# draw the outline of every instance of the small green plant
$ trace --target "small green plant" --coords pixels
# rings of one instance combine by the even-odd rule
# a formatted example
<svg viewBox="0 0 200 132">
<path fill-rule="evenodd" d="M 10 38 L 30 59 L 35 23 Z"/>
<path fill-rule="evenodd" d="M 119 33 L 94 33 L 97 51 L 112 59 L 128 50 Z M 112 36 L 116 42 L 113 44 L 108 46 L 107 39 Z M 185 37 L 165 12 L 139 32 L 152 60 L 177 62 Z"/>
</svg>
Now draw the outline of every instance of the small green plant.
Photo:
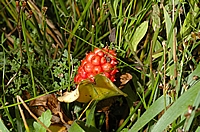
<svg viewBox="0 0 200 132">
<path fill-rule="evenodd" d="M 51 123 L 51 121 L 52 115 L 50 110 L 46 110 L 48 111 L 43 112 L 41 116 L 42 117 L 37 118 L 47 127 L 49 127 Z M 45 132 L 46 130 L 40 123 L 36 122 L 34 122 L 33 125 L 34 130 L 32 131 L 37 132 Z"/>
<path fill-rule="evenodd" d="M 68 57 L 68 51 L 66 50 L 64 50 L 64 53 L 63 53 L 61 58 L 57 60 L 54 60 L 53 65 L 53 75 L 56 81 L 54 81 L 53 85 L 55 90 L 57 89 L 61 89 L 70 88 L 70 83 L 73 79 L 78 68 L 78 59 L 73 59 L 71 58 L 73 57 Z M 70 66 L 71 66 L 71 70 L 72 70 L 71 74 L 67 73 L 69 72 L 69 67 Z M 67 60 L 68 62 L 68 58 L 70 58 L 70 60 L 71 60 L 69 65 L 68 65 Z"/>
</svg>

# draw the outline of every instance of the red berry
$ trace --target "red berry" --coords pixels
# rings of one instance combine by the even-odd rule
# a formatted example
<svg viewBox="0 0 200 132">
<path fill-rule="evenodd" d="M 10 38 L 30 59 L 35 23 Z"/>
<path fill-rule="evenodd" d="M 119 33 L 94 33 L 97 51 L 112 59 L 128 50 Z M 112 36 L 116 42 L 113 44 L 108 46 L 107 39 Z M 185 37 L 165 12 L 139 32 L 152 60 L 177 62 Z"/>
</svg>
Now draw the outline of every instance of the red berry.
<svg viewBox="0 0 200 132">
<path fill-rule="evenodd" d="M 109 52 L 112 56 L 116 56 L 116 52 L 113 50 L 109 50 Z"/>
<path fill-rule="evenodd" d="M 103 57 L 104 56 L 104 52 L 101 50 L 103 49 L 95 48 L 94 51 L 95 54 L 101 57 Z"/>
<path fill-rule="evenodd" d="M 101 57 L 105 56 L 104 55 L 104 52 L 102 51 L 100 51 L 96 54 L 99 55 Z"/>
<path fill-rule="evenodd" d="M 88 73 L 87 75 L 89 79 L 89 80 L 93 82 L 94 80 L 94 76 L 96 75 L 92 73 Z"/>
<path fill-rule="evenodd" d="M 103 71 L 110 72 L 112 70 L 113 66 L 109 63 L 108 62 L 102 65 L 102 67 Z"/>
<path fill-rule="evenodd" d="M 114 75 L 119 71 L 117 69 L 113 69 L 110 73 L 110 75 Z"/>
<path fill-rule="evenodd" d="M 81 65 L 78 69 L 79 76 L 80 74 L 82 78 L 85 79 L 87 78 L 87 74 L 83 68 Z"/>
<path fill-rule="evenodd" d="M 96 55 L 92 52 L 88 53 L 90 54 L 86 54 L 86 60 L 87 62 L 91 62 L 92 57 Z"/>
<path fill-rule="evenodd" d="M 101 73 L 111 80 L 111 81 L 115 81 L 115 75 L 118 71 L 116 67 L 117 63 L 116 58 L 115 59 L 116 55 L 115 50 L 108 49 L 108 47 L 106 47 L 102 49 L 96 48 L 95 48 L 93 52 L 89 52 L 86 56 L 81 62 L 81 64 L 78 69 L 78 74 L 74 77 L 74 81 L 75 83 L 79 83 L 83 80 L 85 79 L 89 79 L 90 81 L 94 81 L 94 76 Z"/>
<path fill-rule="evenodd" d="M 95 74 L 91 72 L 87 74 L 88 78 L 91 78 L 95 76 Z"/>
<path fill-rule="evenodd" d="M 101 66 L 94 66 L 93 71 L 93 72 L 95 75 L 100 73 L 104 71 L 102 70 Z"/>
<path fill-rule="evenodd" d="M 117 64 L 117 61 L 116 61 L 112 59 L 110 62 L 110 64 L 115 65 Z"/>
<path fill-rule="evenodd" d="M 83 66 L 87 63 L 86 59 L 85 59 L 81 61 L 81 66 Z"/>
<path fill-rule="evenodd" d="M 97 55 L 96 55 L 92 57 L 91 62 L 93 65 L 100 65 L 100 63 L 101 57 Z"/>
<path fill-rule="evenodd" d="M 102 74 L 108 78 L 110 78 L 110 74 L 107 72 L 105 72 Z"/>
<path fill-rule="evenodd" d="M 93 52 L 96 54 L 102 50 L 98 48 L 95 48 Z"/>
<path fill-rule="evenodd" d="M 85 80 L 78 74 L 77 74 L 74 79 L 74 82 L 77 83 L 82 82 L 80 81 Z"/>
<path fill-rule="evenodd" d="M 92 70 L 94 66 L 93 67 L 92 63 L 86 63 L 84 66 L 84 68 L 85 72 L 90 73 L 88 72 L 92 72 Z"/>
<path fill-rule="evenodd" d="M 108 58 L 109 56 L 112 60 L 116 60 L 116 54 L 114 50 L 109 50 L 109 51 Z"/>
<path fill-rule="evenodd" d="M 100 63 L 103 64 L 105 64 L 107 61 L 105 57 L 101 57 Z"/>
<path fill-rule="evenodd" d="M 110 79 L 112 82 L 116 81 L 115 76 L 111 76 Z"/>
<path fill-rule="evenodd" d="M 104 53 L 108 53 L 109 49 L 106 47 L 102 49 L 106 52 Z"/>
<path fill-rule="evenodd" d="M 77 81 L 78 79 L 78 74 L 74 77 L 74 81 L 75 83 L 79 81 Z"/>
</svg>

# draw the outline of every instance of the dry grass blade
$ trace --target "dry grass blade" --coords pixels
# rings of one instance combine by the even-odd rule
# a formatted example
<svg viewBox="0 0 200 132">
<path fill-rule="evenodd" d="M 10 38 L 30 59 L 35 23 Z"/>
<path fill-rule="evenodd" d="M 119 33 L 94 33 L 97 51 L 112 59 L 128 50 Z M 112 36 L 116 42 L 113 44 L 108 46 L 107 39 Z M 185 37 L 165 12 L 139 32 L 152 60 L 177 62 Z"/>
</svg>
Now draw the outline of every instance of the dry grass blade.
<svg viewBox="0 0 200 132">
<path fill-rule="evenodd" d="M 28 125 L 25 118 L 24 113 L 19 103 L 19 97 L 21 96 L 17 96 L 18 107 L 23 120 L 25 128 L 27 132 L 30 132 Z"/>
</svg>

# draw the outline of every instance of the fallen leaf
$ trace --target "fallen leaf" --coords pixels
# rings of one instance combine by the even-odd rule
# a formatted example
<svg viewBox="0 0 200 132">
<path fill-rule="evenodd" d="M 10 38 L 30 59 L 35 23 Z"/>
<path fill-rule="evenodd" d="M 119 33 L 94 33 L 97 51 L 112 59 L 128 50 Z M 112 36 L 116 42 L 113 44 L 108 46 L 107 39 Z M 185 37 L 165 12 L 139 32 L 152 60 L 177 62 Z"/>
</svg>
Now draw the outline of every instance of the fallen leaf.
<svg viewBox="0 0 200 132">
<path fill-rule="evenodd" d="M 126 73 L 122 75 L 121 74 L 120 79 L 121 85 L 124 85 L 128 83 L 128 81 L 132 79 L 132 75 L 130 73 Z"/>
<path fill-rule="evenodd" d="M 49 109 L 50 111 L 51 109 L 52 115 L 52 120 L 51 118 L 52 123 L 60 123 L 67 124 L 71 124 L 71 120 L 64 114 L 60 106 L 60 103 L 55 95 L 56 94 L 49 94 L 45 95 L 35 99 L 35 100 L 30 101 L 30 104 L 29 105 L 31 110 L 35 115 L 40 116 L 42 115 L 42 113 Z M 66 122 L 67 120 L 67 123 Z"/>
</svg>

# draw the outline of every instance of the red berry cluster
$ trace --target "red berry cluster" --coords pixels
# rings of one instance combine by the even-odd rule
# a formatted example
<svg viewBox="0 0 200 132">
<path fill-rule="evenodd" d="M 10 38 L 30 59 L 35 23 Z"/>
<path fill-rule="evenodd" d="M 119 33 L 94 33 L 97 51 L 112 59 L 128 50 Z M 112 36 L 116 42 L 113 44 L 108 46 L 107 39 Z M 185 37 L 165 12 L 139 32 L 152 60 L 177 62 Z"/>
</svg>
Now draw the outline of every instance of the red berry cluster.
<svg viewBox="0 0 200 132">
<path fill-rule="evenodd" d="M 113 83 L 115 80 L 115 75 L 118 71 L 116 67 L 117 64 L 116 55 L 115 51 L 107 48 L 108 47 L 106 47 L 102 49 L 96 48 L 95 48 L 93 52 L 87 53 L 85 59 L 81 61 L 81 64 L 78 69 L 78 74 L 75 76 L 74 81 L 76 83 L 80 83 L 82 80 L 90 78 L 89 79 L 92 81 L 94 81 L 94 76 L 97 74 L 102 74 L 109 78 Z"/>
</svg>

